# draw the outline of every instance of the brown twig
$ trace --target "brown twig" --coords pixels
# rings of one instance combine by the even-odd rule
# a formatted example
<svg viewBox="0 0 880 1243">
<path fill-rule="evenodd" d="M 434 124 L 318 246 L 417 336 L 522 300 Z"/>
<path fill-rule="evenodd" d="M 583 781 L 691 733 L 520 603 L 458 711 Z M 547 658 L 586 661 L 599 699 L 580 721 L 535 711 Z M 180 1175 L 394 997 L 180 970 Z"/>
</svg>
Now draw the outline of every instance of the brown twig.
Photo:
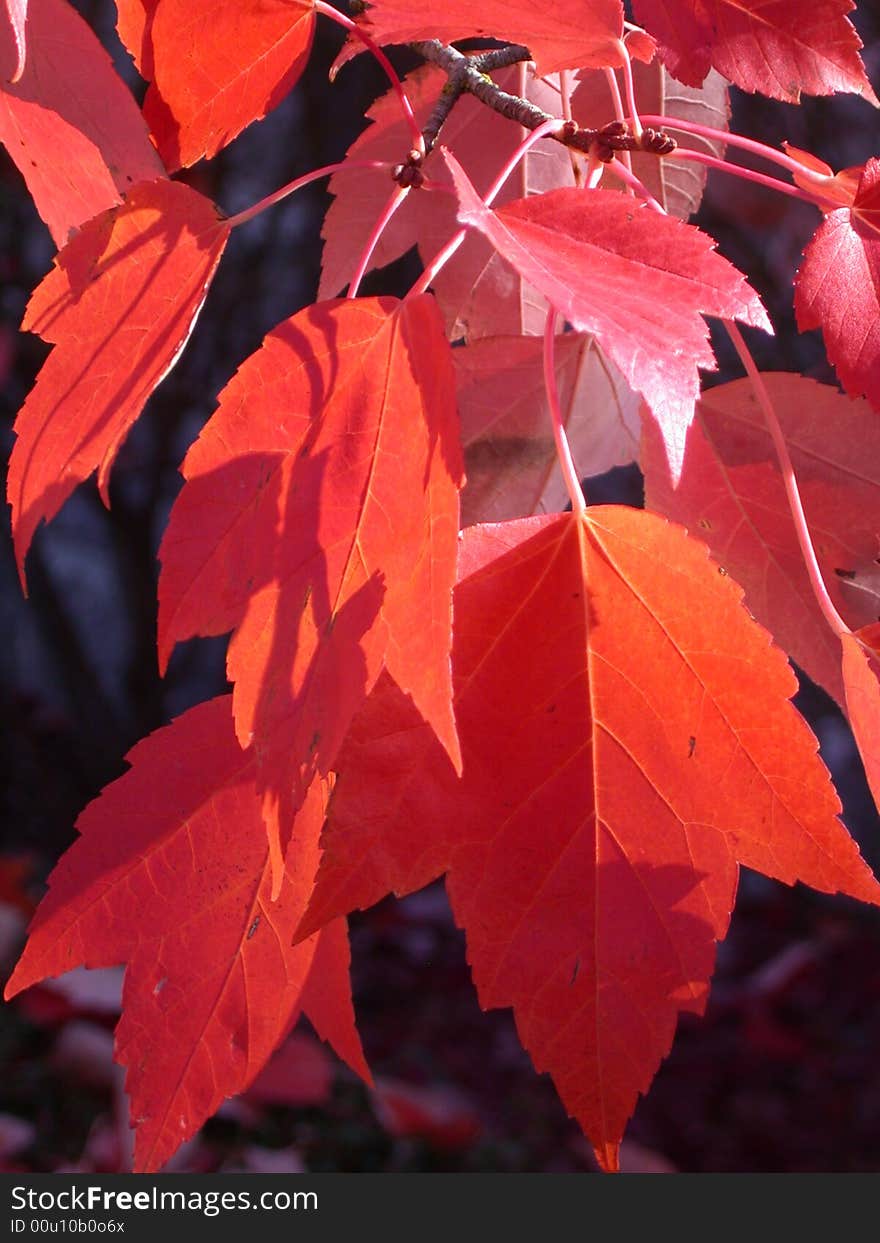
<svg viewBox="0 0 880 1243">
<path fill-rule="evenodd" d="M 426 154 L 437 142 L 441 129 L 459 98 L 466 93 L 472 94 L 487 106 L 527 130 L 533 130 L 554 118 L 531 101 L 503 90 L 488 76 L 489 72 L 531 59 L 531 53 L 523 45 L 510 45 L 474 54 L 466 54 L 438 40 L 414 41 L 409 46 L 427 61 L 436 65 L 447 74 L 447 82 L 423 132 Z M 675 140 L 661 130 L 646 129 L 637 137 L 624 122 L 614 121 L 599 129 L 582 128 L 570 120 L 552 137 L 574 150 L 595 155 L 604 162 L 609 162 L 617 151 L 643 150 L 659 155 L 667 155 L 675 149 Z"/>
</svg>

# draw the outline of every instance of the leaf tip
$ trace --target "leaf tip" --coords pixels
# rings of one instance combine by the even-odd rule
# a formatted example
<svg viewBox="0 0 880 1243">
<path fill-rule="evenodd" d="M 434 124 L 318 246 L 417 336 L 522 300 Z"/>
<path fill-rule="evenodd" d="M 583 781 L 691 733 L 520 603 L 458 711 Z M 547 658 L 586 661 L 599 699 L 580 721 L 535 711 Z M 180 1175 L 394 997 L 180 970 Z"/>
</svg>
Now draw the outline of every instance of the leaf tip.
<svg viewBox="0 0 880 1243">
<path fill-rule="evenodd" d="M 602 1171 L 606 1173 L 620 1173 L 620 1142 L 606 1142 L 592 1147 L 597 1161 Z"/>
</svg>

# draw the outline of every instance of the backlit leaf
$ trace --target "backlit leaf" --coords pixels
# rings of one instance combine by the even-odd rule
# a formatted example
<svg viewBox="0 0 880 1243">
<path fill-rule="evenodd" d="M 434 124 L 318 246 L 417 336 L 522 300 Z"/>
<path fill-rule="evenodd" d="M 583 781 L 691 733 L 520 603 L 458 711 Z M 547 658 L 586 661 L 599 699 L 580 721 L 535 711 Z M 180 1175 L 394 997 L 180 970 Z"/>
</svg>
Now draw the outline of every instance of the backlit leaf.
<svg viewBox="0 0 880 1243">
<path fill-rule="evenodd" d="M 235 687 L 235 725 L 242 745 L 254 742 L 271 840 L 276 851 L 286 841 L 292 814 L 316 772 L 330 772 L 351 718 L 384 667 L 409 691 L 457 763 L 458 746 L 451 704 L 450 647 L 461 465 L 451 357 L 432 298 L 425 296 L 403 303 L 387 298 L 328 302 L 308 308 L 274 330 L 221 394 L 218 409 L 187 456 L 183 469 L 187 481 L 175 504 L 161 550 L 159 649 L 164 663 L 176 641 L 198 634 L 222 634 L 234 628 L 226 665 Z"/>
<path fill-rule="evenodd" d="M 311 48 L 315 18 L 312 0 L 135 0 L 117 0 L 119 33 L 144 77 L 151 82 L 143 108 L 163 158 L 171 169 L 192 164 L 204 156 L 213 156 L 253 121 L 261 119 L 283 99 L 303 72 Z"/>
<path fill-rule="evenodd" d="M 744 588 L 746 605 L 797 664 L 843 706 L 839 643 L 816 603 L 803 560 L 773 446 L 749 379 L 740 379 L 704 392 L 688 437 L 681 477 L 676 488 L 671 484 L 660 433 L 651 421 L 645 420 L 642 456 L 646 506 L 688 527 Z M 880 426 L 867 401 L 848 399 L 835 388 L 795 374 L 766 372 L 762 377 L 786 438 L 814 547 L 832 603 L 851 626 L 862 626 L 880 617 L 880 579 L 876 562 L 880 526 Z"/>
<path fill-rule="evenodd" d="M 77 485 L 97 470 L 100 490 L 106 502 L 110 470 L 124 438 L 152 392 L 175 363 L 191 333 L 230 231 L 212 202 L 185 185 L 163 180 L 135 186 L 124 204 L 91 220 L 55 259 L 55 265 L 33 294 L 21 326 L 55 345 L 17 418 L 7 484 L 19 570 L 23 574 L 24 558 L 39 522 L 52 518 Z"/>
<path fill-rule="evenodd" d="M 591 333 L 634 390 L 641 393 L 662 430 L 673 478 L 679 477 L 686 435 L 699 389 L 698 368 L 713 370 L 716 366 L 702 313 L 736 319 L 772 332 L 763 306 L 742 275 L 715 251 L 713 240 L 697 229 L 608 190 L 561 189 L 511 203 L 493 211 L 484 204 L 453 156 L 445 155 L 455 182 L 461 222 L 485 235 L 505 261 L 536 287 L 576 330 Z"/>
<path fill-rule="evenodd" d="M 828 213 L 805 250 L 802 263 L 795 282 L 795 308 L 800 331 L 821 327 L 828 355 L 847 393 L 867 396 L 875 408 L 880 410 L 880 208 L 880 160 L 871 158 L 864 167 L 852 207 L 843 207 Z"/>
<path fill-rule="evenodd" d="M 837 91 L 857 92 L 876 105 L 877 100 L 867 78 L 859 53 L 862 43 L 847 16 L 855 8 L 853 0 L 634 0 L 635 17 L 659 40 L 662 55 L 674 76 L 695 86 L 705 78 L 710 66 L 745 90 L 797 104 L 801 92 L 813 95 L 827 95 Z"/>
<path fill-rule="evenodd" d="M 19 52 L 11 29 L 0 19 L 0 140 L 24 177 L 36 207 L 57 245 L 62 247 L 76 227 L 120 201 L 134 183 L 164 176 L 166 171 L 148 137 L 147 130 L 133 97 L 114 71 L 111 60 L 92 31 L 67 0 L 29 0 L 27 24 L 27 57 L 22 73 L 16 74 Z"/>
<path fill-rule="evenodd" d="M 588 6 L 580 0 L 555 0 L 552 6 L 535 5 L 531 0 L 485 0 L 477 7 L 468 0 L 442 0 L 441 4 L 421 0 L 373 0 L 360 19 L 366 31 L 378 43 L 398 43 L 437 38 L 444 42 L 479 37 L 523 44 L 529 48 L 543 75 L 561 68 L 589 65 L 621 65 L 622 57 L 618 44 L 623 34 L 623 8 L 621 0 L 591 0 Z"/>
<path fill-rule="evenodd" d="M 332 797 L 316 891 L 300 933 L 313 931 L 338 914 L 420 886 L 445 870 L 455 916 L 467 933 L 468 956 L 483 1007 L 513 1006 L 520 1036 L 539 1070 L 549 1070 L 569 1112 L 579 1119 L 606 1168 L 613 1168 L 624 1125 L 670 1046 L 678 1012 L 703 1010 L 717 942 L 726 932 L 740 863 L 782 880 L 880 902 L 880 889 L 836 815 L 840 807 L 809 730 L 788 700 L 797 684 L 782 654 L 741 606 L 741 591 L 681 529 L 633 508 L 607 507 L 468 530 L 456 596 L 455 685 L 464 772 L 459 781 L 407 698 L 384 679 L 352 728 Z"/>
<path fill-rule="evenodd" d="M 229 1095 L 240 1093 L 254 1079 L 303 1010 L 357 1073 L 369 1078 L 355 1030 L 348 976 L 348 940 L 341 921 L 292 948 L 290 940 L 307 902 L 319 856 L 318 839 L 324 811 L 322 787 L 316 783 L 300 812 L 279 901 L 269 902 L 270 867 L 255 778 L 254 754 L 240 750 L 233 728 L 229 695 L 196 707 L 137 745 L 127 758 L 132 767 L 85 810 L 78 823 L 80 836 L 50 876 L 49 889 L 32 923 L 27 947 L 6 988 L 7 998 L 45 977 L 62 974 L 77 966 L 96 967 L 127 963 L 121 1019 L 116 1031 L 115 1058 L 128 1068 L 126 1083 L 136 1135 L 135 1169 L 146 1172 L 157 1170 Z"/>
</svg>

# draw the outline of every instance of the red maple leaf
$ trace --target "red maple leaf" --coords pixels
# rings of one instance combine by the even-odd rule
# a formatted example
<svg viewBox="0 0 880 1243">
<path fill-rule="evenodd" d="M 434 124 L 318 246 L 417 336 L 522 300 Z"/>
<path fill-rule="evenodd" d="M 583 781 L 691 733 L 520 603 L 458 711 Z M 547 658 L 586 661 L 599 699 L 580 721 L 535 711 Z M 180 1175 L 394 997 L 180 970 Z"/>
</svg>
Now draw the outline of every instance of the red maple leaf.
<svg viewBox="0 0 880 1243">
<path fill-rule="evenodd" d="M 134 183 L 164 176 L 165 170 L 148 137 L 146 126 L 133 98 L 115 72 L 110 58 L 88 25 L 66 0 L 31 0 L 27 12 L 27 58 L 21 61 L 23 47 L 14 36 L 17 25 L 6 29 L 0 20 L 0 139 L 24 177 L 30 193 L 57 246 L 63 246 L 73 230 L 98 213 L 119 203 Z M 10 11 L 23 14 L 26 6 L 20 3 Z"/>
<path fill-rule="evenodd" d="M 805 250 L 795 283 L 795 310 L 800 331 L 821 327 L 827 352 L 844 388 L 853 395 L 866 395 L 874 407 L 880 409 L 880 192 L 880 160 L 871 157 L 864 167 L 852 206 L 840 208 L 828 213 Z"/>
<path fill-rule="evenodd" d="M 191 164 L 204 156 L 213 156 L 252 122 L 262 118 L 284 98 L 303 71 L 311 49 L 315 20 L 313 0 L 178 0 L 117 0 L 119 36 L 132 54 L 140 71 L 151 83 L 144 102 L 144 112 L 160 150 L 170 170 Z"/>
<path fill-rule="evenodd" d="M 195 634 L 220 634 L 234 628 L 226 666 L 235 686 L 235 722 L 242 746 L 254 739 L 272 846 L 280 853 L 293 812 L 315 771 L 330 772 L 351 718 L 384 666 L 410 693 L 457 763 L 458 746 L 451 706 L 450 649 L 461 468 L 451 355 L 433 299 L 428 295 L 401 303 L 389 298 L 338 301 L 311 306 L 274 330 L 223 391 L 219 406 L 184 462 L 185 485 L 175 503 L 161 548 L 159 647 L 163 663 L 175 642 Z"/>
<path fill-rule="evenodd" d="M 680 481 L 673 487 L 659 430 L 645 419 L 641 460 L 645 478 L 645 505 L 690 529 L 744 588 L 746 605 L 796 663 L 843 706 L 839 643 L 817 604 L 807 574 L 774 449 L 750 380 L 742 379 L 712 388 L 701 397 L 688 439 Z M 876 581 L 880 502 L 880 427 L 867 401 L 849 399 L 837 389 L 791 373 L 768 373 L 762 376 L 786 439 L 818 560 L 833 604 L 852 625 L 864 625 L 880 616 L 880 582 Z"/>
<path fill-rule="evenodd" d="M 435 5 L 417 0 L 374 0 L 358 20 L 377 43 L 401 43 L 435 38 L 447 43 L 466 38 L 499 39 L 528 46 L 542 76 L 564 67 L 620 65 L 623 61 L 620 43 L 623 33 L 623 6 L 620 0 L 594 0 L 587 6 L 580 0 L 555 0 L 551 7 L 535 5 L 531 0 L 484 0 L 477 8 L 468 0 L 445 0 Z M 638 43 L 637 54 L 652 55 L 652 45 Z M 360 50 L 358 45 L 351 45 L 351 55 Z"/>
<path fill-rule="evenodd" d="M 740 863 L 779 879 L 880 902 L 880 889 L 836 815 L 840 807 L 809 730 L 788 700 L 797 684 L 782 654 L 741 606 L 741 589 L 708 560 L 703 547 L 666 521 L 632 508 L 606 507 L 466 531 L 456 597 L 455 686 L 464 771 L 459 781 L 408 699 L 386 678 L 377 688 L 351 730 L 330 805 L 317 884 L 301 933 L 392 892 L 407 893 L 445 871 L 454 913 L 468 936 L 468 956 L 483 1007 L 513 1006 L 521 1039 L 539 1070 L 549 1070 L 569 1112 L 579 1119 L 606 1168 L 613 1168 L 625 1123 L 670 1045 L 679 1011 L 703 1009 L 717 940 L 725 934 Z"/>
<path fill-rule="evenodd" d="M 77 485 L 97 470 L 99 487 L 106 502 L 110 471 L 121 444 L 152 391 L 172 368 L 190 335 L 230 232 L 213 203 L 185 185 L 164 180 L 136 185 L 123 204 L 92 219 L 56 257 L 54 267 L 33 293 L 21 326 L 55 345 L 17 418 L 7 484 L 19 572 L 23 575 L 24 557 L 39 522 L 52 518 Z"/>
<path fill-rule="evenodd" d="M 27 946 L 4 992 L 7 999 L 36 982 L 79 966 L 96 967 L 127 963 L 122 1016 L 116 1032 L 115 1056 L 128 1070 L 126 1083 L 136 1135 L 135 1168 L 145 1172 L 157 1170 L 225 1099 L 247 1088 L 302 1012 L 355 1071 L 370 1080 L 354 1024 L 348 975 L 349 953 L 344 921 L 336 921 L 318 934 L 291 948 L 293 933 L 306 907 L 319 857 L 318 838 L 324 814 L 323 790 L 317 782 L 300 812 L 279 898 L 270 902 L 271 871 L 255 779 L 254 755 L 239 748 L 232 724 L 230 695 L 194 708 L 138 744 L 128 756 L 130 771 L 107 787 L 79 818 L 80 836 L 51 874 L 48 891 L 31 925 Z"/>
<path fill-rule="evenodd" d="M 874 105 L 878 104 L 858 52 L 863 45 L 847 16 L 856 7 L 852 0 L 634 0 L 635 15 L 659 41 L 662 55 L 674 75 L 693 86 L 704 80 L 711 65 L 740 88 L 797 104 L 801 93 L 824 96 L 837 91 L 858 92 Z"/>
<path fill-rule="evenodd" d="M 484 234 L 501 257 L 542 293 L 556 310 L 576 329 L 592 334 L 635 391 L 641 393 L 662 430 L 673 477 L 679 477 L 685 438 L 699 391 L 698 367 L 712 370 L 716 366 L 702 313 L 743 321 L 772 331 L 764 309 L 742 274 L 714 251 L 714 240 L 688 224 L 652 211 L 613 191 L 561 189 L 511 203 L 494 211 L 485 205 L 452 155 L 445 152 L 458 195 L 460 221 Z"/>
</svg>

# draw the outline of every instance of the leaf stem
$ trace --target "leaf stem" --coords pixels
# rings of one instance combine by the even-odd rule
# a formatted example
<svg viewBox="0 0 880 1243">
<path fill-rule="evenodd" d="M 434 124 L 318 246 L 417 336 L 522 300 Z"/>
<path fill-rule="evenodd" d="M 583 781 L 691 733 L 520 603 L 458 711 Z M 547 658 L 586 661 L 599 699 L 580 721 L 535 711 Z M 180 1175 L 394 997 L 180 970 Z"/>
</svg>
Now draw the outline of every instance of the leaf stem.
<svg viewBox="0 0 880 1243">
<path fill-rule="evenodd" d="M 626 114 L 616 74 L 613 68 L 607 67 L 604 71 L 606 80 L 611 96 L 615 119 L 619 121 L 625 121 Z M 621 160 L 631 172 L 632 169 L 631 154 L 627 151 L 620 153 Z"/>
<path fill-rule="evenodd" d="M 840 203 L 827 198 L 816 192 L 811 192 L 751 169 L 690 148 L 678 146 L 675 152 L 675 158 L 693 161 L 766 187 L 791 197 L 807 202 L 823 211 L 840 208 Z"/>
<path fill-rule="evenodd" d="M 490 207 L 507 180 L 527 153 L 541 138 L 558 132 L 565 123 L 561 119 L 551 117 L 529 133 L 513 153 L 507 163 L 498 175 L 484 198 L 485 206 Z M 467 234 L 467 228 L 463 227 L 457 231 L 426 266 L 422 274 L 412 287 L 407 297 L 413 297 L 426 291 L 441 270 L 461 246 Z"/>
<path fill-rule="evenodd" d="M 637 139 L 641 138 L 643 128 L 641 119 L 639 115 L 635 95 L 635 89 L 631 58 L 623 40 L 619 40 L 618 44 L 623 60 L 622 70 L 624 82 L 624 88 L 631 121 L 632 130 Z"/>
<path fill-rule="evenodd" d="M 793 173 L 801 173 L 805 171 L 804 165 L 776 149 L 756 140 L 748 138 L 733 131 L 720 130 L 698 123 L 659 114 L 642 116 L 642 121 L 647 125 L 673 128 L 707 138 L 711 141 L 717 141 L 746 150 L 755 155 L 777 164 Z"/>
<path fill-rule="evenodd" d="M 227 222 L 230 227 L 234 228 L 254 218 L 280 201 L 316 180 L 333 174 L 338 171 L 359 168 L 391 169 L 391 164 L 381 161 L 353 161 L 347 160 L 318 168 L 295 179 L 250 207 L 229 218 Z"/>
<path fill-rule="evenodd" d="M 543 347 L 543 365 L 545 386 L 552 425 L 557 458 L 561 468 L 574 513 L 583 513 L 588 506 L 573 459 L 563 420 L 557 385 L 555 362 L 555 344 L 557 312 L 550 306 L 546 317 Z"/>
<path fill-rule="evenodd" d="M 770 434 L 779 463 L 788 502 L 801 552 L 815 599 L 828 625 L 839 638 L 851 633 L 837 611 L 827 591 L 809 531 L 793 467 L 783 432 L 762 376 L 759 371 L 740 331 L 733 321 L 724 319 L 723 323 L 751 382 Z"/>
<path fill-rule="evenodd" d="M 663 215 L 667 214 L 663 206 L 650 192 L 641 181 L 619 157 L 615 157 L 610 166 L 614 173 L 621 180 L 652 209 Z"/>
<path fill-rule="evenodd" d="M 697 123 L 657 114 L 641 116 L 642 121 L 647 125 L 673 128 L 741 149 L 786 169 L 789 173 L 804 176 L 810 172 L 803 164 L 782 152 L 761 142 L 745 137 L 733 131 L 724 131 Z M 720 167 L 741 177 L 746 177 L 784 192 L 793 193 L 797 187 L 784 188 L 787 184 L 774 179 L 767 179 L 761 174 L 739 165 L 723 164 L 711 166 Z M 804 191 L 794 195 L 812 203 L 822 211 L 840 207 L 840 203 L 824 197 L 818 190 L 812 196 Z M 710 164 L 712 157 L 679 146 L 674 154 L 676 159 L 682 156 Z"/>
<path fill-rule="evenodd" d="M 351 299 L 356 297 L 362 280 L 366 272 L 376 246 L 380 239 L 382 234 L 396 212 L 408 195 L 410 187 L 395 186 L 394 190 L 374 225 L 360 258 L 346 296 Z"/>
<path fill-rule="evenodd" d="M 384 69 L 399 100 L 416 149 L 424 156 L 425 150 L 422 134 L 417 122 L 411 102 L 396 71 L 383 51 L 362 29 L 357 23 L 323 0 L 313 0 L 315 11 L 322 14 L 340 25 L 350 34 L 359 39 Z"/>
</svg>

